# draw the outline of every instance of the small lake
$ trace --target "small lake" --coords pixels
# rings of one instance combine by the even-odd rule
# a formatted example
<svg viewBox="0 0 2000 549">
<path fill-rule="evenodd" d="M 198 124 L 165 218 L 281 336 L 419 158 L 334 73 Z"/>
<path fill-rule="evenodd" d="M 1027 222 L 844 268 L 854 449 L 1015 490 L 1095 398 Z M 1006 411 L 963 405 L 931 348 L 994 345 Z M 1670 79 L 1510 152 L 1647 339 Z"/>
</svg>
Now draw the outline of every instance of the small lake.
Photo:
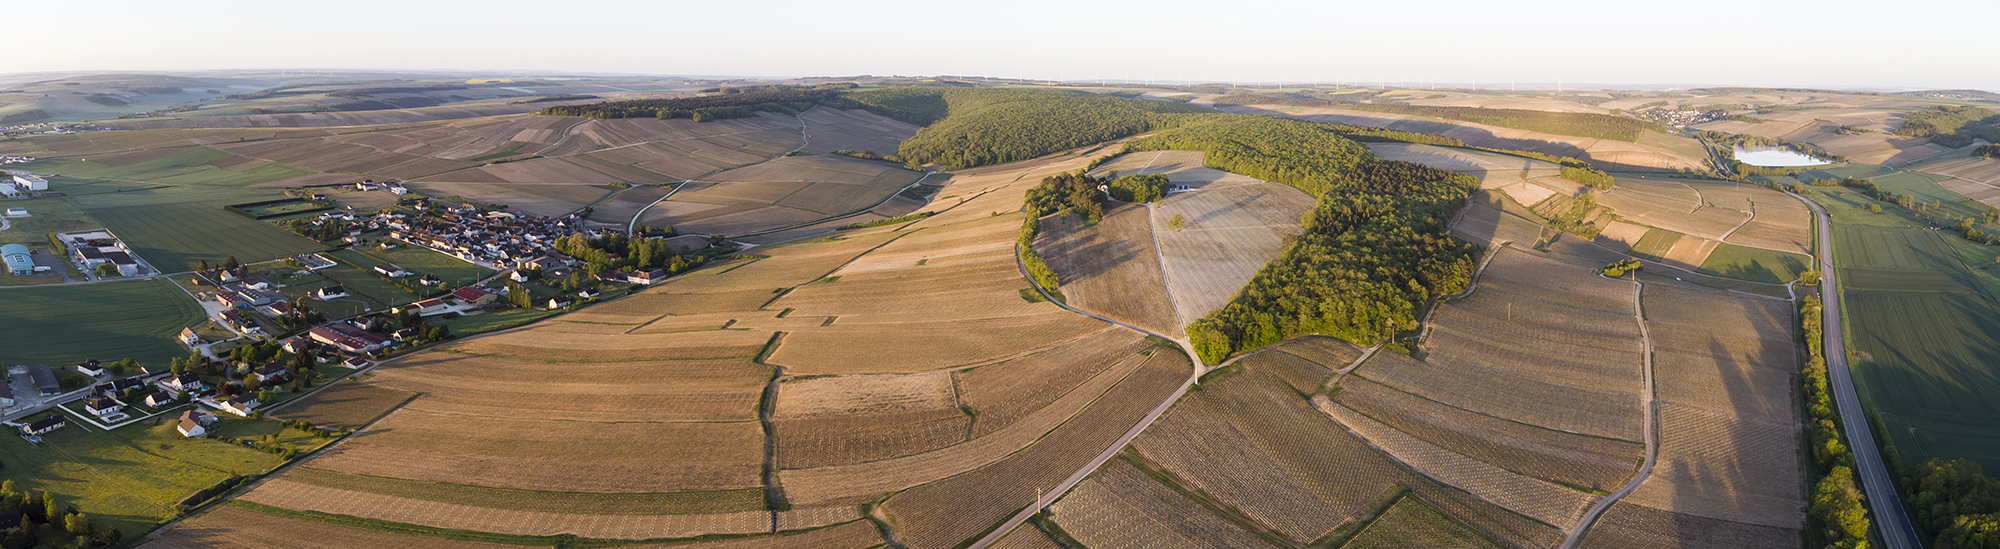
<svg viewBox="0 0 2000 549">
<path fill-rule="evenodd" d="M 1831 162 L 1788 149 L 1779 147 L 1756 147 L 1747 149 L 1743 148 L 1734 148 L 1734 156 L 1739 161 L 1753 166 L 1766 167 L 1794 167 L 1823 165 Z"/>
</svg>

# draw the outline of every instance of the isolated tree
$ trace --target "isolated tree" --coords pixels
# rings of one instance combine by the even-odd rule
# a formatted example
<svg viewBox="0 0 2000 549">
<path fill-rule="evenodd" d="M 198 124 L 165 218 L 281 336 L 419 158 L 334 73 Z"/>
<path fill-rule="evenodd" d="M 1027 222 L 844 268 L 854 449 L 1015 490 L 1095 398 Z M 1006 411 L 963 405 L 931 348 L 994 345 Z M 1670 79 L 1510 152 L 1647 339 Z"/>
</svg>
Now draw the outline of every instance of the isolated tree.
<svg viewBox="0 0 2000 549">
<path fill-rule="evenodd" d="M 239 261 L 233 255 L 226 258 L 221 267 L 224 270 L 233 270 L 239 267 L 240 265 Z"/>
<path fill-rule="evenodd" d="M 64 521 L 64 529 L 79 536 L 87 536 L 91 534 L 92 529 L 87 516 L 83 513 L 75 513 L 67 516 Z"/>
<path fill-rule="evenodd" d="M 1177 213 L 1172 216 L 1168 222 L 1169 227 L 1174 230 L 1180 230 L 1186 227 L 1187 221 L 1183 215 Z"/>
</svg>

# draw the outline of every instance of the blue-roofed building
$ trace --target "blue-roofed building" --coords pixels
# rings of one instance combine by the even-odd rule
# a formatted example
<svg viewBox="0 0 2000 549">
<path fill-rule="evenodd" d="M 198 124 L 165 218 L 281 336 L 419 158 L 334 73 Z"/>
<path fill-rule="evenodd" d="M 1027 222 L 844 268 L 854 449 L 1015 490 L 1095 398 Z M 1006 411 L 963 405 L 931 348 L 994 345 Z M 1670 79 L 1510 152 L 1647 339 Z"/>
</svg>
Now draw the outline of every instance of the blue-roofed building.
<svg viewBox="0 0 2000 549">
<path fill-rule="evenodd" d="M 20 244 L 8 244 L 0 247 L 0 258 L 3 258 L 11 275 L 29 275 L 33 273 L 35 264 L 27 247 Z"/>
</svg>

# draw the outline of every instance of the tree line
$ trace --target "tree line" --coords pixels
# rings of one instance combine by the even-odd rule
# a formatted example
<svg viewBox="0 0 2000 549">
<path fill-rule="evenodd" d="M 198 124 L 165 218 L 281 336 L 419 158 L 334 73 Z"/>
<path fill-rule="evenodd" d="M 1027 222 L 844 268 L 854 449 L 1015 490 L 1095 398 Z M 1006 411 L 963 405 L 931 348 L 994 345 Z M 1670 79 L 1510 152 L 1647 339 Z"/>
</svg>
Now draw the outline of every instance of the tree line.
<svg viewBox="0 0 2000 549">
<path fill-rule="evenodd" d="M 1463 145 L 1455 138 L 1350 125 L 1312 122 L 1276 117 L 1217 114 L 1189 118 L 1180 128 L 1133 141 L 1125 146 L 1124 153 L 1160 150 L 1204 151 L 1207 167 L 1290 185 L 1317 197 L 1352 183 L 1350 177 L 1358 166 L 1374 160 L 1374 155 L 1362 142 L 1402 142 L 1454 146 Z"/>
<path fill-rule="evenodd" d="M 1817 297 L 1808 296 L 1801 299 L 1801 326 L 1811 354 L 1803 374 L 1808 416 L 1807 435 L 1811 459 L 1808 470 L 1812 488 L 1808 511 L 1808 539 L 1811 546 L 1848 549 L 1865 548 L 1872 524 L 1854 475 L 1854 457 L 1842 434 L 1829 388 L 1827 366 L 1824 356 L 1822 306 Z"/>
<path fill-rule="evenodd" d="M 1634 142 L 1647 130 L 1662 131 L 1661 127 L 1656 124 L 1633 118 L 1603 114 L 1554 112 L 1518 109 L 1499 109 L 1472 107 L 1425 106 L 1402 104 L 1366 104 L 1350 106 L 1355 110 L 1435 117 L 1544 133 Z"/>
<path fill-rule="evenodd" d="M 582 105 L 551 106 L 538 111 L 541 115 L 556 116 L 572 116 L 602 119 L 619 119 L 628 118 L 693 119 L 698 122 L 720 119 L 750 117 L 759 112 L 798 111 L 818 102 L 834 97 L 840 90 L 832 87 L 801 87 L 794 88 L 700 96 L 601 102 Z"/>
<path fill-rule="evenodd" d="M 1908 137 L 1931 137 L 1935 143 L 1949 147 L 1962 147 L 1972 144 L 1976 138 L 2000 143 L 2000 116 L 1991 110 L 1976 106 L 1937 106 L 1904 114 L 1905 124 L 1893 133 Z"/>
<path fill-rule="evenodd" d="M 1182 124 L 1179 114 L 1212 113 L 1210 109 L 1180 103 L 1121 98 L 1070 90 L 999 88 L 902 87 L 850 92 L 841 99 L 826 103 L 830 107 L 863 109 L 890 118 L 926 127 L 900 145 L 898 157 L 915 165 L 935 163 L 956 169 L 1018 161 Z"/>
</svg>

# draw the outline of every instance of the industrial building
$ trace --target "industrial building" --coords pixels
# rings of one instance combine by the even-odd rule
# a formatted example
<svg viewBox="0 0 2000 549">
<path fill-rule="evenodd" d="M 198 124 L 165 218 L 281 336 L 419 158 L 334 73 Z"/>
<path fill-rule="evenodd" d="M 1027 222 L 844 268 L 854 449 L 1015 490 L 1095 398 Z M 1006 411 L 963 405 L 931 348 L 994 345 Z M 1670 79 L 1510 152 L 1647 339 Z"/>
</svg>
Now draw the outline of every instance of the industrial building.
<svg viewBox="0 0 2000 549">
<path fill-rule="evenodd" d="M 7 244 L 0 247 L 0 258 L 4 258 L 8 271 L 14 275 L 33 275 L 35 265 L 29 250 L 26 246 L 19 244 Z"/>
</svg>

